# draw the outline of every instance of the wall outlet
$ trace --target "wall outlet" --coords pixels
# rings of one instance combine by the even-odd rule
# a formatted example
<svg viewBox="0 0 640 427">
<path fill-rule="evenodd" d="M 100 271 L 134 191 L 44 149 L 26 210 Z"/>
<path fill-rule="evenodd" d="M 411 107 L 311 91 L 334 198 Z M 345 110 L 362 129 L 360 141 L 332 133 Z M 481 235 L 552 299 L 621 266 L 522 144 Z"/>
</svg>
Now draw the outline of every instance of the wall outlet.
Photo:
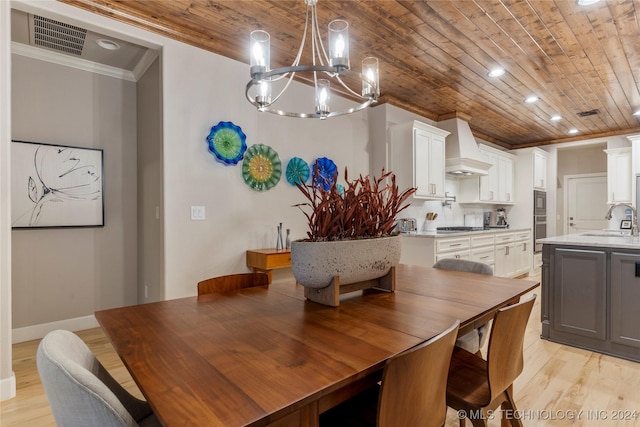
<svg viewBox="0 0 640 427">
<path fill-rule="evenodd" d="M 205 207 L 203 206 L 191 206 L 191 220 L 204 220 L 205 218 Z"/>
</svg>

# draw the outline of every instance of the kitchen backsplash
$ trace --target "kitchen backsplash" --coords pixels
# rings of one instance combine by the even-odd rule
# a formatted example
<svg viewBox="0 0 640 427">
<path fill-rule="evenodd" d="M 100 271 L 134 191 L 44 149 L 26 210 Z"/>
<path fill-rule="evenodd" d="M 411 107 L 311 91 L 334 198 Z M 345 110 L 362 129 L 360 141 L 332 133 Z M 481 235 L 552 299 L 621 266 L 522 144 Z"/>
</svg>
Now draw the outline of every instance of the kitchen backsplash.
<svg viewBox="0 0 640 427">
<path fill-rule="evenodd" d="M 437 216 L 434 222 L 429 224 L 429 228 L 449 226 L 461 226 L 466 225 L 482 227 L 482 213 L 495 210 L 498 206 L 488 205 L 462 205 L 456 202 L 452 202 L 447 206 L 443 206 L 443 201 L 425 201 L 418 199 L 411 199 L 411 205 L 398 216 L 401 218 L 415 218 L 417 221 L 417 231 L 426 231 L 426 217 L 428 213 L 435 213 Z M 445 190 L 449 196 L 456 196 L 458 193 L 458 181 L 454 179 L 446 179 L 445 184 Z M 467 215 L 467 224 L 465 224 L 465 215 Z"/>
</svg>

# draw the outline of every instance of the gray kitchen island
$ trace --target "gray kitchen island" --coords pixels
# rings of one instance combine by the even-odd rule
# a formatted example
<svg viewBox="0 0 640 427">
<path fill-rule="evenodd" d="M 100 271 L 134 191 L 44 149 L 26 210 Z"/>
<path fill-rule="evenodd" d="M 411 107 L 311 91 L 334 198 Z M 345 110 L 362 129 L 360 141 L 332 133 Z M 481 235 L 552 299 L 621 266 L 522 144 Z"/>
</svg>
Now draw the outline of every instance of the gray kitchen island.
<svg viewBox="0 0 640 427">
<path fill-rule="evenodd" d="M 640 238 L 615 232 L 601 232 L 567 235 L 541 239 L 536 242 L 543 243 L 542 256 L 542 275 L 541 306 L 542 338 L 556 342 L 640 362 Z"/>
</svg>

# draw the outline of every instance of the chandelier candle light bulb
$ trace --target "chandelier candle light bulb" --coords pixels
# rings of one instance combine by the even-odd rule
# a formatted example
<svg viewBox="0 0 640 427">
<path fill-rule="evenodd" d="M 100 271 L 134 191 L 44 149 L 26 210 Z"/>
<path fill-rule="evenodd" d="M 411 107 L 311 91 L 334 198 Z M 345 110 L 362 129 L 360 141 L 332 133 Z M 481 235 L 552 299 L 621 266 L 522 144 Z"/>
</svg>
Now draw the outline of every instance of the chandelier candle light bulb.
<svg viewBox="0 0 640 427">
<path fill-rule="evenodd" d="M 316 87 L 316 113 L 320 115 L 321 119 L 326 119 L 327 114 L 330 112 L 329 101 L 330 103 L 330 84 L 329 80 L 323 79 L 318 79 Z"/>
<path fill-rule="evenodd" d="M 340 67 L 348 69 L 350 68 L 349 57 L 349 32 L 348 28 L 349 26 L 347 21 L 338 19 L 330 22 L 328 26 L 329 34 L 330 60 L 330 65 L 334 67 Z"/>
<path fill-rule="evenodd" d="M 270 56 L 270 35 L 266 31 L 260 30 L 255 30 L 250 33 L 251 52 L 250 59 L 250 73 L 252 77 L 264 73 L 269 70 Z"/>
<path fill-rule="evenodd" d="M 374 57 L 368 57 L 362 60 L 362 73 L 365 78 L 362 82 L 362 96 L 368 96 L 373 95 L 378 96 L 380 95 L 379 84 L 378 85 L 379 80 L 378 59 Z M 375 93 L 373 93 L 373 88 L 375 85 Z"/>
</svg>

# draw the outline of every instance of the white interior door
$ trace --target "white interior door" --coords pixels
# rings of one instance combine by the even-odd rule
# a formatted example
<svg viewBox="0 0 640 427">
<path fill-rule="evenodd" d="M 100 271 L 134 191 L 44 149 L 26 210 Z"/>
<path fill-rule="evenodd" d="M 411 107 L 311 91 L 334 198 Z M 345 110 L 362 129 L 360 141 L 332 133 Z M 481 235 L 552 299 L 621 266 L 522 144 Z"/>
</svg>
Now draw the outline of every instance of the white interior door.
<svg viewBox="0 0 640 427">
<path fill-rule="evenodd" d="M 587 176 L 570 176 L 565 178 L 566 202 L 565 234 L 579 233 L 591 230 L 602 230 L 608 228 L 608 221 L 604 219 L 608 209 L 607 200 L 607 174 L 595 175 L 591 174 Z"/>
</svg>

